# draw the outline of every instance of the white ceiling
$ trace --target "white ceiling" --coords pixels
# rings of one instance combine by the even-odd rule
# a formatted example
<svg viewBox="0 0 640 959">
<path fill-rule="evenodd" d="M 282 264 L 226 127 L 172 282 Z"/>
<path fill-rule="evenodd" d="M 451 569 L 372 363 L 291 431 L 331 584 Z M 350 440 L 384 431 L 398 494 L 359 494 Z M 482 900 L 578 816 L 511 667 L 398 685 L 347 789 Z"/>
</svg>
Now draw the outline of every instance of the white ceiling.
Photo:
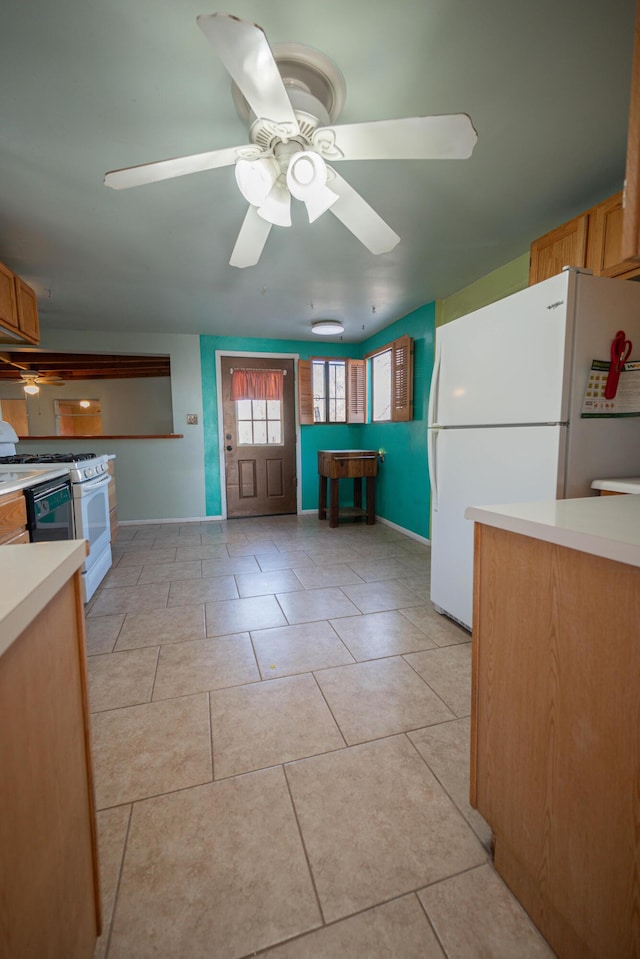
<svg viewBox="0 0 640 959">
<path fill-rule="evenodd" d="M 358 341 L 423 304 L 451 294 L 526 251 L 532 239 L 621 187 L 624 173 L 635 1 L 631 0 L 398 0 L 394 4 L 361 0 L 227 0 L 221 9 L 191 0 L 3 0 L 0 39 L 0 258 L 37 288 L 42 328 L 173 332 L 309 339 L 311 320 L 328 317 L 345 320 L 345 341 Z M 246 143 L 248 135 L 231 99 L 229 76 L 196 23 L 196 15 L 218 10 L 260 23 L 271 43 L 294 41 L 318 48 L 335 61 L 347 80 L 346 104 L 338 123 L 456 112 L 468 112 L 480 137 L 471 159 L 454 161 L 364 161 L 342 164 L 340 171 L 402 238 L 393 252 L 373 257 L 331 213 L 309 226 L 297 202 L 291 229 L 273 228 L 259 264 L 241 271 L 227 264 L 246 209 L 230 167 L 123 191 L 107 190 L 102 181 L 107 170 Z"/>
</svg>

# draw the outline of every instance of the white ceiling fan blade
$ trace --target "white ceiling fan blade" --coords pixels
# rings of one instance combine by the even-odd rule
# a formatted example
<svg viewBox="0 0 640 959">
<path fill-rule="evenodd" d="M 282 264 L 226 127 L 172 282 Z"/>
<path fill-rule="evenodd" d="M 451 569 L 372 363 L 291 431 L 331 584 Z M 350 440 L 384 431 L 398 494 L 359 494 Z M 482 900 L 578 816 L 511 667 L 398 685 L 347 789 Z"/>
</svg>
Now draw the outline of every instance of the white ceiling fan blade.
<svg viewBox="0 0 640 959">
<path fill-rule="evenodd" d="M 108 172 L 104 178 L 105 185 L 114 189 L 124 189 L 156 182 L 163 180 L 231 165 L 250 150 L 254 155 L 258 152 L 253 144 L 244 146 L 227 148 L 214 151 L 144 164 Z"/>
<path fill-rule="evenodd" d="M 283 128 L 284 138 L 296 135 L 299 131 L 298 124 L 266 35 L 260 26 L 231 15 L 216 13 L 197 17 L 197 22 L 257 117 L 270 120 Z"/>
<path fill-rule="evenodd" d="M 256 208 L 250 205 L 248 209 L 230 259 L 230 265 L 240 268 L 244 268 L 255 265 L 259 260 L 271 230 L 271 224 L 259 216 Z"/>
<path fill-rule="evenodd" d="M 332 169 L 328 168 L 331 174 L 329 182 L 332 190 L 337 193 L 339 198 L 329 209 L 373 254 L 389 253 L 401 239 L 363 198 L 338 174 Z"/>
<path fill-rule="evenodd" d="M 331 161 L 373 159 L 464 159 L 470 157 L 478 137 L 470 118 L 465 114 L 416 117 L 340 125 L 316 129 L 313 138 L 313 146 L 322 156 Z"/>
</svg>

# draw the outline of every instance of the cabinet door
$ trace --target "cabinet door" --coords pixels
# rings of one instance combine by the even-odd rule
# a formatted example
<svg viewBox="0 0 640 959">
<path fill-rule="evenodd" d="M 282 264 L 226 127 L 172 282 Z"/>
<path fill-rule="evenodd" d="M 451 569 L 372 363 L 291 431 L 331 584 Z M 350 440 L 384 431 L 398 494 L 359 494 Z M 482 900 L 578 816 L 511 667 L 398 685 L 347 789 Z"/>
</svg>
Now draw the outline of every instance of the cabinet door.
<svg viewBox="0 0 640 959">
<path fill-rule="evenodd" d="M 10 424 L 18 435 L 20 437 L 29 436 L 27 405 L 26 399 L 2 399 L 0 402 L 0 419 Z"/>
<path fill-rule="evenodd" d="M 597 275 L 626 278 L 640 274 L 640 262 L 622 259 L 623 209 L 623 196 L 621 191 L 600 204 L 592 210 L 592 229 L 589 236 L 589 267 Z"/>
<path fill-rule="evenodd" d="M 18 327 L 23 338 L 35 343 L 39 343 L 39 326 L 36 295 L 32 288 L 20 278 L 16 276 L 16 292 Z"/>
<path fill-rule="evenodd" d="M 8 493 L 0 496 L 0 542 L 7 540 L 24 531 L 27 523 L 26 504 L 25 497 L 23 491 L 19 491 L 14 493 Z"/>
<path fill-rule="evenodd" d="M 640 0 L 638 0 L 637 5 L 634 39 L 634 54 L 632 72 L 625 182 L 624 225 L 622 247 L 622 256 L 626 259 L 640 260 Z"/>
<path fill-rule="evenodd" d="M 14 274 L 4 264 L 0 263 L 0 324 L 12 330 L 18 331 L 18 327 L 16 297 L 14 279 Z"/>
<path fill-rule="evenodd" d="M 583 267 L 587 266 L 587 244 L 589 228 L 589 212 L 571 220 L 534 241 L 531 246 L 529 286 L 560 273 L 564 266 Z"/>
</svg>

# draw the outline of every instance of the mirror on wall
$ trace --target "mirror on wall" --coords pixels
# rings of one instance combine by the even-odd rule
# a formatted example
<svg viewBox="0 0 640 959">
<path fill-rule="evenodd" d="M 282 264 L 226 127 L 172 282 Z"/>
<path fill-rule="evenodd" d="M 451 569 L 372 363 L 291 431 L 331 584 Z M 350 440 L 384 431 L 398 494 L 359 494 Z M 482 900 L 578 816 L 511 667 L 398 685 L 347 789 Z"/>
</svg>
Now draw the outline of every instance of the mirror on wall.
<svg viewBox="0 0 640 959">
<path fill-rule="evenodd" d="M 170 357 L 163 355 L 138 355 L 47 352 L 31 349 L 0 351 L 0 418 L 12 423 L 20 437 L 87 436 L 169 435 L 173 433 Z"/>
</svg>

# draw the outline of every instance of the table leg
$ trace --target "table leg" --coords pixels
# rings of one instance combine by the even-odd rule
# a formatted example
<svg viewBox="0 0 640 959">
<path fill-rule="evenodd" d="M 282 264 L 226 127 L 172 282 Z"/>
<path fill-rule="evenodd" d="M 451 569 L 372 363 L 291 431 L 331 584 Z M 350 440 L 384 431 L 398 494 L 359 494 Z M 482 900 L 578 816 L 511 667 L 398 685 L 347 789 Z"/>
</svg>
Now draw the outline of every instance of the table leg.
<svg viewBox="0 0 640 959">
<path fill-rule="evenodd" d="M 375 525 L 375 492 L 376 476 L 366 478 L 366 513 L 367 517 L 366 521 L 367 525 Z"/>
<path fill-rule="evenodd" d="M 339 480 L 331 478 L 329 481 L 329 522 L 330 528 L 335 528 L 338 526 L 339 516 Z"/>
<path fill-rule="evenodd" d="M 362 477 L 355 477 L 353 481 L 354 485 L 353 493 L 354 505 L 355 508 L 360 509 L 362 508 Z"/>
<path fill-rule="evenodd" d="M 319 481 L 319 493 L 318 516 L 320 520 L 326 519 L 327 488 L 327 477 L 320 474 Z"/>
</svg>

